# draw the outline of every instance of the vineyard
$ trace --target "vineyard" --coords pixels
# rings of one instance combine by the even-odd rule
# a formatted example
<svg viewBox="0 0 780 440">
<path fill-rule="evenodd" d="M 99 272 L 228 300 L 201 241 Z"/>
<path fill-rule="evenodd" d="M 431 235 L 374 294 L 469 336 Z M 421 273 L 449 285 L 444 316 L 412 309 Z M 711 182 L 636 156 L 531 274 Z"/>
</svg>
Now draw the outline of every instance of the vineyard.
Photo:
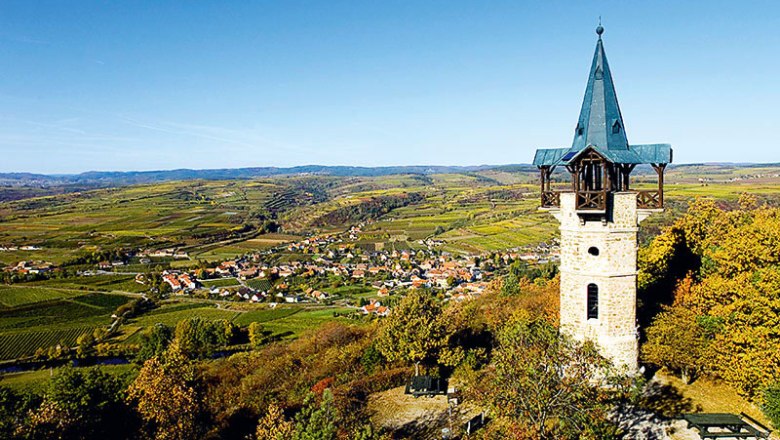
<svg viewBox="0 0 780 440">
<path fill-rule="evenodd" d="M 129 296 L 98 293 L 90 293 L 85 295 L 24 304 L 12 308 L 0 309 L 0 359 L 9 359 L 33 354 L 38 348 L 45 349 L 61 344 L 72 346 L 78 337 L 99 327 L 107 327 L 111 322 L 111 315 L 115 309 L 131 300 Z M 44 288 L 19 288 L 18 290 L 33 291 Z"/>
<path fill-rule="evenodd" d="M 78 328 L 58 329 L 12 334 L 0 334 L 0 359 L 14 359 L 34 354 L 38 348 L 46 348 L 55 346 L 59 344 L 70 347 L 74 346 L 78 337 L 84 334 L 93 332 L 96 327 L 76 327 Z"/>
<path fill-rule="evenodd" d="M 271 281 L 266 279 L 252 279 L 247 281 L 247 285 L 252 288 L 258 290 L 263 291 L 267 291 L 271 289 L 272 285 Z"/>
<path fill-rule="evenodd" d="M 15 307 L 28 304 L 65 298 L 74 294 L 63 290 L 40 287 L 24 287 L 0 286 L 0 306 L 9 307 Z"/>
</svg>

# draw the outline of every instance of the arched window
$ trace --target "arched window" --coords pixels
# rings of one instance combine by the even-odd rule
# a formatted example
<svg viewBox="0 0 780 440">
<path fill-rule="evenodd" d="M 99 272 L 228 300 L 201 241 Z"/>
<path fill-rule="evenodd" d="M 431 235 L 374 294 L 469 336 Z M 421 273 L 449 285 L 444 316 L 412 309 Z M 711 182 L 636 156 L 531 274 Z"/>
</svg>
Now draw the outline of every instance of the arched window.
<svg viewBox="0 0 780 440">
<path fill-rule="evenodd" d="M 587 319 L 598 319 L 598 288 L 596 284 L 590 283 L 587 287 Z"/>
</svg>

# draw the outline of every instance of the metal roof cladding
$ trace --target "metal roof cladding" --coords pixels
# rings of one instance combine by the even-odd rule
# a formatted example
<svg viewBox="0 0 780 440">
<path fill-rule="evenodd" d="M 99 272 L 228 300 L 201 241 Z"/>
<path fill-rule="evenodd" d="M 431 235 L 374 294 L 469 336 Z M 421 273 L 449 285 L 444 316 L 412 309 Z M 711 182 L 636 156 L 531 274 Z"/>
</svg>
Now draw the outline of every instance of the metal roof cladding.
<svg viewBox="0 0 780 440">
<path fill-rule="evenodd" d="M 671 163 L 672 152 L 670 144 L 629 145 L 621 112 L 619 106 L 613 80 L 602 41 L 603 28 L 600 24 L 596 30 L 598 38 L 580 114 L 576 127 L 571 148 L 542 149 L 537 150 L 534 160 L 534 166 L 551 166 L 567 163 L 574 159 L 589 146 L 597 151 L 608 160 L 615 163 Z"/>
</svg>

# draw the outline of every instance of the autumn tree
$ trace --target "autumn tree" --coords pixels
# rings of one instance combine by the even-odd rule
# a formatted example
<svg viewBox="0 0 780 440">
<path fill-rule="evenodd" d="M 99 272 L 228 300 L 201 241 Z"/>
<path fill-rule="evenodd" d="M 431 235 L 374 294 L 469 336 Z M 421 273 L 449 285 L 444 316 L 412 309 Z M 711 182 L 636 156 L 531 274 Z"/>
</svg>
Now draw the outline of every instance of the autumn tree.
<svg viewBox="0 0 780 440">
<path fill-rule="evenodd" d="M 487 371 L 481 383 L 473 392 L 477 398 L 487 404 L 509 432 L 526 431 L 528 438 L 550 439 L 579 438 L 610 438 L 618 432 L 606 420 L 606 413 L 610 406 L 609 388 L 603 388 L 593 382 L 593 377 L 607 377 L 610 367 L 609 362 L 599 355 L 592 344 L 581 345 L 560 334 L 556 328 L 542 320 L 534 320 L 519 314 L 499 330 L 492 365 Z"/>
<path fill-rule="evenodd" d="M 672 371 L 680 373 L 684 382 L 687 383 L 705 369 L 706 363 L 705 356 L 712 337 L 706 330 L 693 310 L 680 306 L 676 306 L 667 309 L 657 317 L 647 332 L 647 341 L 642 347 L 643 360 L 649 363 L 665 367 Z"/>
<path fill-rule="evenodd" d="M 146 425 L 146 429 L 156 440 L 183 440 L 199 437 L 203 430 L 204 415 L 201 404 L 200 387 L 194 363 L 184 354 L 175 341 L 162 356 L 152 358 L 146 361 L 128 391 L 128 401 L 136 407 Z"/>
<path fill-rule="evenodd" d="M 383 324 L 376 343 L 377 347 L 384 357 L 390 362 L 399 361 L 428 365 L 434 365 L 440 349 L 444 344 L 445 329 L 440 319 L 441 311 L 441 305 L 432 295 L 421 290 L 414 290 L 404 297 Z"/>
<path fill-rule="evenodd" d="M 282 409 L 274 403 L 270 404 L 264 417 L 260 419 L 257 427 L 255 436 L 256 440 L 288 440 L 293 437 L 295 426 L 293 422 L 286 420 Z"/>
<path fill-rule="evenodd" d="M 693 372 L 705 371 L 724 380 L 748 398 L 758 399 L 765 388 L 780 379 L 780 286 L 780 209 L 757 205 L 756 197 L 742 196 L 739 209 L 724 209 L 711 200 L 699 199 L 693 202 L 687 212 L 640 254 L 640 287 L 654 286 L 659 295 L 644 297 L 652 300 L 674 291 L 673 306 L 657 316 L 647 330 L 648 342 L 643 350 L 647 361 L 688 376 Z M 679 286 L 675 292 L 672 282 Z M 691 258 L 679 258 L 687 254 Z"/>
</svg>

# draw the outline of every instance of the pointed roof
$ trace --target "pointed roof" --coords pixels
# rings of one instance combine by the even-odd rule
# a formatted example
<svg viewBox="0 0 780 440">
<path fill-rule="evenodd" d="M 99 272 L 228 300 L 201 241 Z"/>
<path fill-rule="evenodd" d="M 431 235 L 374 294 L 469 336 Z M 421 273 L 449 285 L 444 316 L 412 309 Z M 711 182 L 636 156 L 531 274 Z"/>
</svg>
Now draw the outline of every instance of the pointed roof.
<svg viewBox="0 0 780 440">
<path fill-rule="evenodd" d="M 613 80 L 603 45 L 602 36 L 604 29 L 600 25 L 596 30 L 598 38 L 580 114 L 571 148 L 537 149 L 533 164 L 539 166 L 555 166 L 569 163 L 588 147 L 592 148 L 611 162 L 631 164 L 648 163 L 670 163 L 672 159 L 671 145 L 665 144 L 637 145 L 629 146 L 625 131 L 625 127 L 618 103 Z"/>
<path fill-rule="evenodd" d="M 618 103 L 613 80 L 603 45 L 602 37 L 603 29 L 600 25 L 597 29 L 598 38 L 588 80 L 584 98 L 573 141 L 571 151 L 579 151 L 589 146 L 599 147 L 600 150 L 628 150 L 628 142 L 625 132 L 625 127 Z"/>
</svg>

